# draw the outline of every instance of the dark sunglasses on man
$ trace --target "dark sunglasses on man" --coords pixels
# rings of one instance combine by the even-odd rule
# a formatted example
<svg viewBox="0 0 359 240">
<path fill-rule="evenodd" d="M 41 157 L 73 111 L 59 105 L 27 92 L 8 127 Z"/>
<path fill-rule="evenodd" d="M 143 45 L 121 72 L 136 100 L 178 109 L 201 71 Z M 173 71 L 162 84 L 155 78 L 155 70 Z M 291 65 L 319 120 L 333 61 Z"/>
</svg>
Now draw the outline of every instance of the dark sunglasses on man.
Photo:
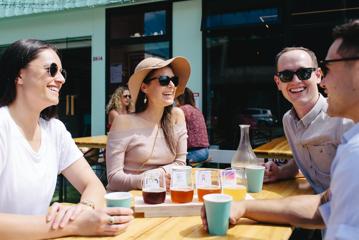
<svg viewBox="0 0 359 240">
<path fill-rule="evenodd" d="M 320 67 L 324 77 L 328 74 L 329 70 L 328 66 L 330 63 L 346 61 L 352 61 L 359 60 L 359 56 L 357 57 L 351 57 L 335 59 L 325 60 L 321 60 L 319 63 L 319 67 Z"/>
<path fill-rule="evenodd" d="M 280 80 L 281 81 L 285 83 L 291 82 L 294 76 L 294 73 L 301 81 L 306 80 L 308 80 L 311 76 L 313 71 L 314 71 L 318 68 L 300 68 L 296 71 L 286 70 L 279 72 L 276 73 L 276 74 Z"/>
<path fill-rule="evenodd" d="M 160 77 L 155 77 L 148 79 L 146 79 L 142 82 L 147 83 L 148 83 L 153 80 L 158 79 L 160 85 L 163 86 L 168 86 L 171 81 L 173 82 L 171 83 L 173 83 L 175 87 L 177 87 L 179 83 L 179 80 L 177 76 L 170 77 L 168 76 L 158 76 Z"/>
<path fill-rule="evenodd" d="M 56 63 L 51 63 L 49 67 L 46 68 L 48 72 L 51 77 L 55 77 L 57 74 L 59 70 L 59 69 Z M 60 72 L 64 78 L 65 80 L 67 77 L 67 73 L 65 69 L 61 69 Z"/>
</svg>

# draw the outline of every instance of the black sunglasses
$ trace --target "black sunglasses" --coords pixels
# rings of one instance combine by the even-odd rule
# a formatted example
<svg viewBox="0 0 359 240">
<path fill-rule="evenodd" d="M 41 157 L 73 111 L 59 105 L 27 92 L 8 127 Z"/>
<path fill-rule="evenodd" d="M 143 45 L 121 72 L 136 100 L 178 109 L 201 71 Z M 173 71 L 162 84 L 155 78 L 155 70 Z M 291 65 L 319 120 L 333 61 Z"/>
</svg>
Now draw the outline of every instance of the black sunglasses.
<svg viewBox="0 0 359 240">
<path fill-rule="evenodd" d="M 325 77 L 329 71 L 329 69 L 327 65 L 330 63 L 337 62 L 346 61 L 350 61 L 359 60 L 359 56 L 356 57 L 341 58 L 337 59 L 323 60 L 322 59 L 319 63 L 319 67 L 320 67 L 323 74 L 323 77 Z"/>
<path fill-rule="evenodd" d="M 59 69 L 56 63 L 51 63 L 49 67 L 45 68 L 47 69 L 49 74 L 51 77 L 55 77 L 57 74 L 59 70 Z M 61 69 L 60 72 L 64 78 L 65 80 L 67 77 L 67 73 L 65 69 Z"/>
<path fill-rule="evenodd" d="M 131 99 L 131 95 L 123 95 L 123 98 L 127 98 Z"/>
<path fill-rule="evenodd" d="M 145 83 L 149 83 L 151 81 L 155 79 L 158 79 L 159 80 L 159 84 L 162 86 L 168 86 L 171 81 L 173 82 L 171 83 L 173 83 L 175 87 L 177 87 L 179 83 L 179 80 L 177 76 L 170 77 L 168 76 L 160 76 L 158 77 L 154 77 L 149 79 L 145 79 L 144 81 Z"/>
<path fill-rule="evenodd" d="M 311 77 L 312 73 L 312 72 L 316 70 L 316 68 L 299 68 L 298 70 L 294 72 L 295 71 L 286 70 L 279 72 L 276 74 L 282 82 L 287 83 L 287 82 L 291 82 L 294 76 L 294 74 L 301 80 L 307 80 Z"/>
</svg>

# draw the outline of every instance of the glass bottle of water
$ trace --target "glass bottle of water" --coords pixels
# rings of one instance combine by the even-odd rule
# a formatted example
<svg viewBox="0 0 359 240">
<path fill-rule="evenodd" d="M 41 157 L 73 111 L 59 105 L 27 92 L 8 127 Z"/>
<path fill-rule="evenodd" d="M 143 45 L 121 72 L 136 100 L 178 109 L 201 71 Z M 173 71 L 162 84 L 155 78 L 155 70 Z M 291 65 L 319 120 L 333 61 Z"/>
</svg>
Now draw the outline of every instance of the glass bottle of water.
<svg viewBox="0 0 359 240">
<path fill-rule="evenodd" d="M 250 143 L 249 133 L 249 129 L 250 125 L 239 125 L 240 127 L 240 131 L 241 135 L 239 144 L 238 148 L 233 157 L 231 161 L 231 168 L 233 169 L 240 170 L 244 170 L 245 167 L 249 165 L 256 164 L 257 164 L 257 159 L 255 153 L 254 153 Z"/>
</svg>

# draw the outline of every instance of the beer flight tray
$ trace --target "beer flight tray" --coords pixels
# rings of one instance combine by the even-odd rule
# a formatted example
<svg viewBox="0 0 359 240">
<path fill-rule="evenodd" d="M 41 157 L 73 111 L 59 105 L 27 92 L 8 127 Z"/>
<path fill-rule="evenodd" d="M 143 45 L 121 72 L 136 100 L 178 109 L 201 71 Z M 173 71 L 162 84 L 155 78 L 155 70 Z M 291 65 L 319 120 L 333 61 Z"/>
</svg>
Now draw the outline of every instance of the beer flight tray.
<svg viewBox="0 0 359 240">
<path fill-rule="evenodd" d="M 134 211 L 137 213 L 144 213 L 144 217 L 166 217 L 187 216 L 200 216 L 200 211 L 203 204 L 202 202 L 198 202 L 197 194 L 193 196 L 193 201 L 188 203 L 175 203 L 171 202 L 171 196 L 166 194 L 166 199 L 164 203 L 158 204 L 148 204 L 144 203 L 142 196 L 136 196 L 134 199 L 135 204 L 134 205 Z M 253 197 L 247 193 L 246 196 L 246 200 L 253 199 Z"/>
</svg>

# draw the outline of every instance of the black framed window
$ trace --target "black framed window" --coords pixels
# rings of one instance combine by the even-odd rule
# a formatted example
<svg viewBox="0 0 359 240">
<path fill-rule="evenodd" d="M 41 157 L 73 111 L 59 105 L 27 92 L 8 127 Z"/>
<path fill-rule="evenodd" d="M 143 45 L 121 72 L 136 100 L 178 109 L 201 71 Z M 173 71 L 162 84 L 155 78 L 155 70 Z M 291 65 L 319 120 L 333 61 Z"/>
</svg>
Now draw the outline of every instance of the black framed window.
<svg viewBox="0 0 359 240">
<path fill-rule="evenodd" d="M 274 69 L 273 58 L 283 45 L 280 25 L 282 18 L 279 6 L 273 1 L 268 1 L 264 4 L 259 1 L 224 1 L 222 7 L 217 8 L 214 0 L 205 3 L 202 25 L 204 41 L 204 70 L 205 82 L 204 91 L 206 97 L 204 107 L 211 144 L 218 145 L 224 149 L 235 149 L 238 145 L 240 134 L 239 124 L 251 124 L 251 141 L 253 146 L 257 146 L 267 142 L 270 138 L 283 135 L 280 116 L 289 107 L 276 88 L 273 78 Z"/>
<path fill-rule="evenodd" d="M 216 0 L 206 0 L 203 5 L 203 15 L 202 24 L 203 38 L 204 104 L 204 111 L 210 136 L 210 143 L 217 145 L 224 149 L 234 149 L 238 146 L 239 136 L 239 124 L 251 124 L 251 144 L 255 147 L 268 141 L 272 138 L 284 135 L 281 120 L 285 112 L 290 109 L 291 105 L 277 89 L 273 79 L 275 71 L 274 60 L 277 53 L 283 48 L 289 46 L 301 46 L 306 47 L 314 51 L 319 59 L 324 58 L 332 41 L 331 34 L 332 28 L 336 25 L 341 24 L 352 18 L 359 18 L 359 2 L 352 0 L 335 0 L 331 1 L 321 0 L 316 1 L 308 0 L 270 0 L 266 1 L 254 0 L 222 0 L 220 6 Z"/>
<path fill-rule="evenodd" d="M 172 53 L 172 4 L 165 2 L 162 3 L 138 5 L 134 6 L 108 9 L 106 13 L 107 27 L 107 64 L 106 62 L 107 70 L 107 85 L 106 89 L 108 98 L 119 85 L 126 85 L 130 76 L 133 72 L 136 65 L 140 61 L 146 57 L 153 56 L 164 58 L 166 59 L 171 57 Z"/>
</svg>

